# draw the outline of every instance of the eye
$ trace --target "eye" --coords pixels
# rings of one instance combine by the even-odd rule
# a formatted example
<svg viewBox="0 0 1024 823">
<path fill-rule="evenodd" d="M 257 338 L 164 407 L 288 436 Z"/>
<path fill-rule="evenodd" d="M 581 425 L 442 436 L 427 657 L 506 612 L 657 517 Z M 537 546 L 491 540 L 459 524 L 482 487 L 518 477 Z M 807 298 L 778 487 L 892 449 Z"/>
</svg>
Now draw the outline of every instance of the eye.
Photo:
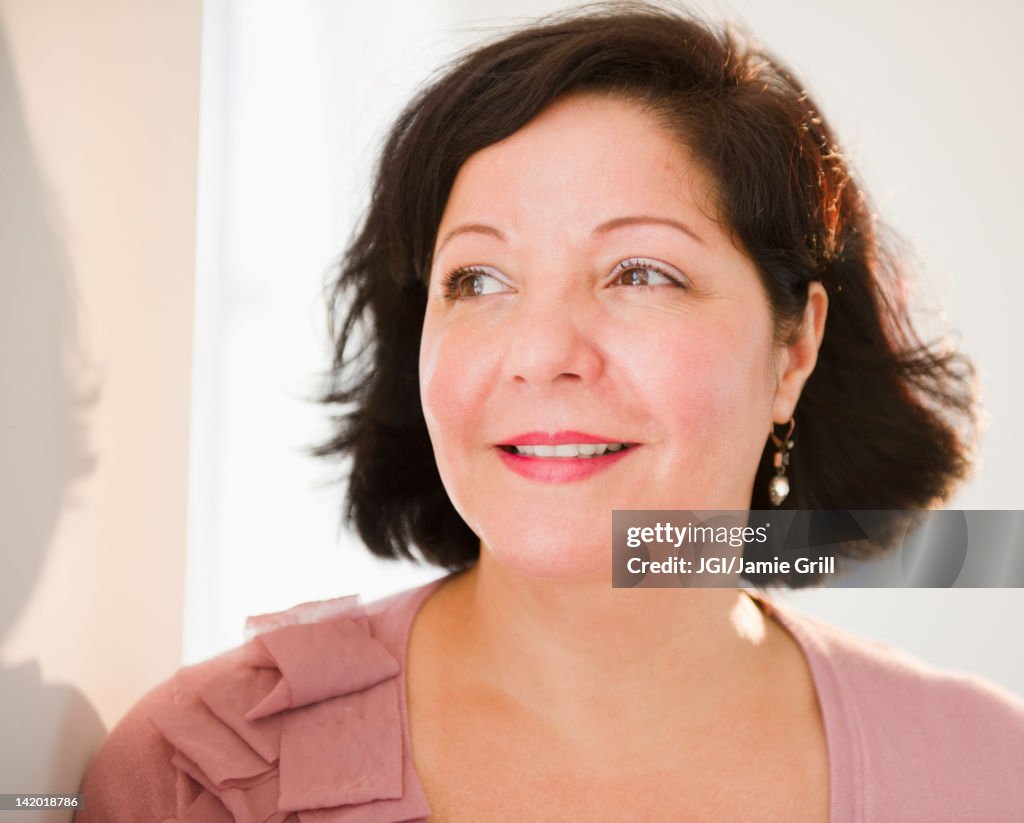
<svg viewBox="0 0 1024 823">
<path fill-rule="evenodd" d="M 660 262 L 644 258 L 631 258 L 618 263 L 612 273 L 612 286 L 641 287 L 670 286 L 684 288 L 688 285 L 686 277 L 676 268 Z"/>
<path fill-rule="evenodd" d="M 511 289 L 491 270 L 484 267 L 472 266 L 454 269 L 444 276 L 441 286 L 443 296 L 447 299 L 455 300 L 478 297 L 505 292 Z"/>
</svg>

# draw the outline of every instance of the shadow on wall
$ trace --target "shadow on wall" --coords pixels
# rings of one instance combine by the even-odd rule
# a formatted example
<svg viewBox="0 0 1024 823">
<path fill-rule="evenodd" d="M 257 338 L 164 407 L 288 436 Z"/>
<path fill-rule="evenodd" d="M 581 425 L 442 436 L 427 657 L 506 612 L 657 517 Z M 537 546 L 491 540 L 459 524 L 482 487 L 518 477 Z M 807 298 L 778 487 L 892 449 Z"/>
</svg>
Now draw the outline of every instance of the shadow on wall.
<svg viewBox="0 0 1024 823">
<path fill-rule="evenodd" d="M 0 25 L 0 313 L 0 558 L 0 645 L 9 634 L 37 585 L 62 507 L 74 504 L 73 486 L 91 472 L 96 460 L 88 451 L 83 417 L 98 395 L 97 389 L 80 389 L 85 368 L 76 331 L 73 283 L 49 207 L 46 189 L 34 159 L 5 34 Z M 81 692 L 70 685 L 43 682 L 37 659 L 11 667 L 0 663 L 0 793 L 48 792 L 67 793 L 76 791 L 88 760 L 101 741 L 105 730 L 95 709 Z M 35 813 L 33 821 L 69 820 L 68 812 Z"/>
</svg>

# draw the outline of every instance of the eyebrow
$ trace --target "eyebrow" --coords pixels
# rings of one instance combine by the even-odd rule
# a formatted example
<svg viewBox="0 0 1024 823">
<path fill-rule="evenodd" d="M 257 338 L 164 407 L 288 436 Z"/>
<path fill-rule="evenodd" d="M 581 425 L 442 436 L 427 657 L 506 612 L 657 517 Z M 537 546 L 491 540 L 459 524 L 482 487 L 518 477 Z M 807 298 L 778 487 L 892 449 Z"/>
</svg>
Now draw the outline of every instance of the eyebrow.
<svg viewBox="0 0 1024 823">
<path fill-rule="evenodd" d="M 699 243 L 706 245 L 704 240 L 687 225 L 679 221 L 669 218 L 650 215 L 633 215 L 614 218 L 599 225 L 592 232 L 592 236 L 596 237 L 623 227 L 638 225 L 660 225 L 673 228 L 687 235 Z M 464 234 L 475 233 L 494 237 L 503 242 L 507 242 L 506 236 L 498 229 L 490 225 L 478 223 L 459 225 L 446 233 L 438 246 L 436 255 L 439 255 L 446 244 L 455 237 Z"/>
<path fill-rule="evenodd" d="M 507 239 L 503 233 L 495 227 L 484 224 L 475 223 L 458 226 L 447 232 L 437 248 L 436 255 L 439 255 L 446 244 L 455 237 L 462 234 L 473 233 L 482 234 L 495 237 L 503 242 L 507 242 Z"/>
<path fill-rule="evenodd" d="M 650 215 L 636 215 L 616 218 L 609 220 L 595 228 L 592 233 L 593 236 L 598 236 L 622 227 L 637 225 L 661 225 L 673 228 L 689 236 L 699 243 L 706 245 L 705 241 L 692 229 L 682 222 L 669 218 Z"/>
</svg>

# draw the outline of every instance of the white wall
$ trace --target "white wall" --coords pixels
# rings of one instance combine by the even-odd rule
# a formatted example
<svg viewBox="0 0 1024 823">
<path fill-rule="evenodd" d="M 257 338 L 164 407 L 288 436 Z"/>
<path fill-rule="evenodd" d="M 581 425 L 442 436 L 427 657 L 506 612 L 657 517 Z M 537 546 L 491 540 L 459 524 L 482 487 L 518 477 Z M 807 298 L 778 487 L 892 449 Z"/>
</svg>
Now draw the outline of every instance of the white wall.
<svg viewBox="0 0 1024 823">
<path fill-rule="evenodd" d="M 141 693 L 169 674 L 179 663 L 182 622 L 193 282 L 200 20 L 200 0 L 0 0 L 0 548 L 3 566 L 0 576 L 0 792 L 75 792 L 87 758 L 108 728 Z M 32 820 L 67 818 L 35 813 Z"/>
</svg>

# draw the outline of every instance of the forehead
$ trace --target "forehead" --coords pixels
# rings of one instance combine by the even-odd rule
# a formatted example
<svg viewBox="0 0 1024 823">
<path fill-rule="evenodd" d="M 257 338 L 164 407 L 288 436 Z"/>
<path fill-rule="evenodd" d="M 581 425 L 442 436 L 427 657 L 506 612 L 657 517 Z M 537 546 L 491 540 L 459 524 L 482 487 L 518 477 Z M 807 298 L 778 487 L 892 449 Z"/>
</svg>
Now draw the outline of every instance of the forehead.
<svg viewBox="0 0 1024 823">
<path fill-rule="evenodd" d="M 443 236 L 445 228 L 465 219 L 528 226 L 539 224 L 549 228 L 554 218 L 560 227 L 582 229 L 623 214 L 655 214 L 678 217 L 706 228 L 715 225 L 709 206 L 712 187 L 707 176 L 692 157 L 689 148 L 637 103 L 602 95 L 578 94 L 557 101 L 513 135 L 472 155 L 461 168 L 452 188 L 438 235 Z"/>
</svg>

